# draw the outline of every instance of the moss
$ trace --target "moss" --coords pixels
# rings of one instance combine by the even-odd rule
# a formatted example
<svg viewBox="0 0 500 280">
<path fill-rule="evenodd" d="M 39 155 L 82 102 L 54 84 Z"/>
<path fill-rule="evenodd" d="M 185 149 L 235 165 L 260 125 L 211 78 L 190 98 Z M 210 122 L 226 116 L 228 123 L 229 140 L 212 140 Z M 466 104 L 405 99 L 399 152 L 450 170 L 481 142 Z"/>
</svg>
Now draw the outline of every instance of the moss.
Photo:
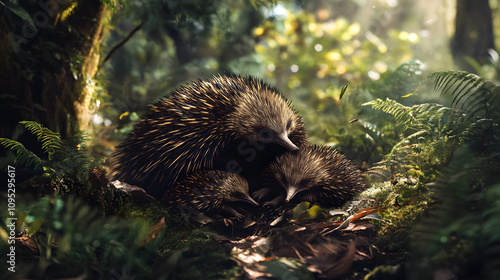
<svg viewBox="0 0 500 280">
<path fill-rule="evenodd" d="M 381 202 L 386 201 L 389 197 L 394 191 L 389 181 L 384 181 L 386 182 L 382 182 L 372 183 L 370 188 L 369 188 L 362 193 L 360 195 L 361 198 L 373 198 L 377 201 Z"/>
<path fill-rule="evenodd" d="M 400 279 L 404 278 L 403 271 L 403 269 L 401 269 L 401 265 L 382 265 L 376 267 L 367 274 L 365 275 L 363 279 L 366 280 L 377 280 L 396 279 Z"/>
<path fill-rule="evenodd" d="M 390 252 L 405 253 L 410 251 L 410 244 L 415 237 L 415 232 L 413 228 L 414 226 L 427 208 L 427 203 L 422 202 L 420 203 L 399 208 L 391 208 L 379 214 L 383 220 L 387 221 L 387 223 L 375 222 L 378 229 L 379 238 L 375 245 L 385 252 Z"/>
</svg>

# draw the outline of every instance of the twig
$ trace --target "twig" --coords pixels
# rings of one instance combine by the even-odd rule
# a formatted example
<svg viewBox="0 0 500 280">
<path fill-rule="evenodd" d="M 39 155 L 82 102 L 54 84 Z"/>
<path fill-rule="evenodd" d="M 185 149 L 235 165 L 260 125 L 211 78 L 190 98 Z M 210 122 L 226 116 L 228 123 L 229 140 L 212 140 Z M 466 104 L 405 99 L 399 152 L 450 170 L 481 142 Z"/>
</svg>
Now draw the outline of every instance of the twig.
<svg viewBox="0 0 500 280">
<path fill-rule="evenodd" d="M 124 39 L 114 47 L 113 47 L 104 59 L 101 65 L 107 62 L 113 54 L 115 52 L 120 48 L 129 40 L 133 37 L 135 33 L 141 29 L 144 23 L 144 20 L 141 24 L 134 28 L 125 39 Z"/>
</svg>

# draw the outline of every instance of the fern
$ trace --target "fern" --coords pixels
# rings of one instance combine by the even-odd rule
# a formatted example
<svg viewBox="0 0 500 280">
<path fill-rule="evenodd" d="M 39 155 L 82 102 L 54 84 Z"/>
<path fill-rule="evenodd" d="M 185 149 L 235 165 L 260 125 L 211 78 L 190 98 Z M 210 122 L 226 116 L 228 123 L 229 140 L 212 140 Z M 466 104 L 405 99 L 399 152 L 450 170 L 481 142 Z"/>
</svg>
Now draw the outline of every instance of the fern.
<svg viewBox="0 0 500 280">
<path fill-rule="evenodd" d="M 36 136 L 41 145 L 43 151 L 48 154 L 50 161 L 55 156 L 61 153 L 64 148 L 64 141 L 62 141 L 59 134 L 52 131 L 38 123 L 33 121 L 21 121 L 20 124 L 24 126 L 31 133 Z"/>
<path fill-rule="evenodd" d="M 439 94 L 443 97 L 450 97 L 452 107 L 431 103 L 420 104 L 409 107 L 390 99 L 384 101 L 379 99 L 363 104 L 392 115 L 401 131 L 401 139 L 392 149 L 388 157 L 388 164 L 392 161 L 395 154 L 404 150 L 409 151 L 408 147 L 419 147 L 420 151 L 428 150 L 438 156 L 442 155 L 441 160 L 445 162 L 455 148 L 466 141 L 477 147 L 476 151 L 485 153 L 492 150 L 491 146 L 499 136 L 498 120 L 500 119 L 500 87 L 492 82 L 466 72 L 456 71 L 444 71 L 431 74 L 427 79 L 434 83 L 434 92 Z M 444 154 L 439 152 L 439 145 L 444 148 Z"/>
<path fill-rule="evenodd" d="M 25 277 L 35 279 L 61 279 L 76 275 L 85 275 L 89 279 L 113 279 L 117 277 L 112 274 L 120 274 L 124 271 L 141 279 L 153 274 L 150 266 L 158 256 L 154 252 L 161 244 L 161 237 L 155 241 L 145 244 L 148 238 L 149 226 L 145 221 L 140 219 L 126 220 L 115 217 L 100 218 L 97 212 L 80 199 L 73 196 L 64 198 L 46 196 L 33 203 L 27 204 L 19 202 L 17 211 L 21 214 L 18 223 L 22 224 L 27 236 L 36 242 L 39 256 L 20 254 L 17 263 L 17 270 L 23 271 Z M 155 269 L 161 271 L 162 267 Z"/>
<path fill-rule="evenodd" d="M 470 114 L 488 118 L 498 118 L 500 106 L 500 87 L 492 82 L 470 73 L 461 71 L 444 71 L 432 73 L 428 78 L 434 83 L 434 92 L 438 93 L 442 96 L 449 96 L 451 99 L 451 106 L 459 109 Z"/>
<path fill-rule="evenodd" d="M 0 145 L 12 150 L 16 153 L 16 157 L 13 163 L 14 166 L 23 166 L 32 167 L 36 171 L 40 171 L 43 169 L 44 161 L 37 156 L 32 152 L 26 149 L 25 146 L 18 142 L 10 139 L 4 138 L 0 138 Z"/>
<path fill-rule="evenodd" d="M 419 177 L 418 184 L 424 187 L 419 195 L 424 201 L 437 202 L 430 209 L 416 228 L 416 232 L 419 237 L 414 246 L 413 259 L 409 267 L 409 279 L 423 279 L 432 278 L 438 271 L 451 273 L 458 279 L 480 278 L 497 279 L 500 275 L 500 243 L 498 217 L 500 210 L 497 203 L 500 193 L 498 166 L 500 162 L 500 149 L 498 144 L 500 140 L 499 87 L 491 82 L 469 73 L 454 71 L 432 73 L 428 79 L 434 83 L 434 92 L 450 99 L 450 106 L 432 103 L 407 106 L 390 99 L 383 100 L 379 99 L 363 104 L 391 115 L 400 138 L 384 161 L 390 169 L 393 177 L 412 177 L 415 173 Z M 408 172 L 419 166 L 418 172 Z M 395 173 L 396 167 L 405 172 Z"/>
<path fill-rule="evenodd" d="M 393 100 L 389 99 L 383 100 L 379 99 L 363 104 L 365 106 L 371 105 L 373 109 L 379 110 L 392 115 L 401 131 L 400 141 L 395 144 L 387 157 L 386 163 L 390 165 L 395 163 L 400 164 L 408 164 L 410 159 L 408 155 L 415 151 L 419 152 L 413 158 L 421 161 L 427 158 L 427 162 L 431 162 L 435 160 L 439 163 L 447 160 L 451 154 L 452 150 L 464 141 L 466 132 L 471 130 L 477 119 L 467 115 L 463 114 L 458 110 L 434 103 L 428 103 L 411 106 L 405 106 Z M 395 157 L 399 152 L 404 156 Z"/>
<path fill-rule="evenodd" d="M 16 157 L 11 164 L 17 167 L 31 169 L 36 171 L 43 172 L 42 176 L 49 177 L 53 185 L 58 189 L 67 187 L 65 182 L 69 182 L 73 181 L 80 185 L 85 185 L 90 170 L 101 165 L 104 162 L 105 158 L 101 156 L 88 154 L 84 150 L 84 143 L 89 139 L 84 132 L 80 132 L 67 141 L 62 140 L 59 134 L 52 131 L 36 122 L 30 121 L 24 121 L 19 123 L 24 126 L 29 132 L 36 136 L 41 145 L 43 152 L 47 154 L 47 159 L 42 159 L 29 150 L 22 144 L 13 140 L 4 138 L 0 138 L 0 145 L 12 150 L 16 153 Z"/>
</svg>

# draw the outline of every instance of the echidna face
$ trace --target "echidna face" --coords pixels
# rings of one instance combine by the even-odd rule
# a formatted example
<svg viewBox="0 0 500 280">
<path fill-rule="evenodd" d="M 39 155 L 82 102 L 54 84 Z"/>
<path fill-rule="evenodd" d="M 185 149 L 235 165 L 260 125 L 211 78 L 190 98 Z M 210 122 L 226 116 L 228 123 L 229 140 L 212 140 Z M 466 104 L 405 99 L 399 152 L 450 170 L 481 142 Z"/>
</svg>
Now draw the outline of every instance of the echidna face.
<svg viewBox="0 0 500 280">
<path fill-rule="evenodd" d="M 218 188 L 222 193 L 220 195 L 222 199 L 223 203 L 243 202 L 247 202 L 254 205 L 260 205 L 252 199 L 249 194 L 249 189 L 247 180 L 234 176 L 227 178 L 222 184 L 224 185 Z"/>
<path fill-rule="evenodd" d="M 329 172 L 322 160 L 324 160 L 317 154 L 308 154 L 307 151 L 300 150 L 296 153 L 288 153 L 280 157 L 269 167 L 267 176 L 270 176 L 272 181 L 283 187 L 286 192 L 286 202 L 289 202 L 296 197 L 299 196 L 304 200 L 312 201 L 316 200 L 321 189 L 326 183 L 327 178 L 329 178 Z"/>
<path fill-rule="evenodd" d="M 259 92 L 243 95 L 238 99 L 236 111 L 229 121 L 229 125 L 237 132 L 239 137 L 245 138 L 253 141 L 257 141 L 265 144 L 274 143 L 282 146 L 289 150 L 297 150 L 297 145 L 290 140 L 289 135 L 299 128 L 301 124 L 299 118 L 290 106 L 288 102 L 277 93 L 265 88 L 261 88 Z"/>
</svg>

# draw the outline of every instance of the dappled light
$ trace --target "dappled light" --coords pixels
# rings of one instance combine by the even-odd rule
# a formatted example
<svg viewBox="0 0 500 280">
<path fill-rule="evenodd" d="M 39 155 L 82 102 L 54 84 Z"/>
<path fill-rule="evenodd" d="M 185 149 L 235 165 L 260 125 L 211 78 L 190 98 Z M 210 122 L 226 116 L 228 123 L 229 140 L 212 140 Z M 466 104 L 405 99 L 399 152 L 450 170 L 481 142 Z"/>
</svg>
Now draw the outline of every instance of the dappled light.
<svg viewBox="0 0 500 280">
<path fill-rule="evenodd" d="M 26 1 L 0 0 L 0 171 L 2 175 L 0 243 L 3 279 L 463 279 L 500 279 L 500 207 L 500 58 L 500 1 L 440 0 L 436 1 L 382 0 L 285 1 L 263 0 L 133 0 Z"/>
</svg>

